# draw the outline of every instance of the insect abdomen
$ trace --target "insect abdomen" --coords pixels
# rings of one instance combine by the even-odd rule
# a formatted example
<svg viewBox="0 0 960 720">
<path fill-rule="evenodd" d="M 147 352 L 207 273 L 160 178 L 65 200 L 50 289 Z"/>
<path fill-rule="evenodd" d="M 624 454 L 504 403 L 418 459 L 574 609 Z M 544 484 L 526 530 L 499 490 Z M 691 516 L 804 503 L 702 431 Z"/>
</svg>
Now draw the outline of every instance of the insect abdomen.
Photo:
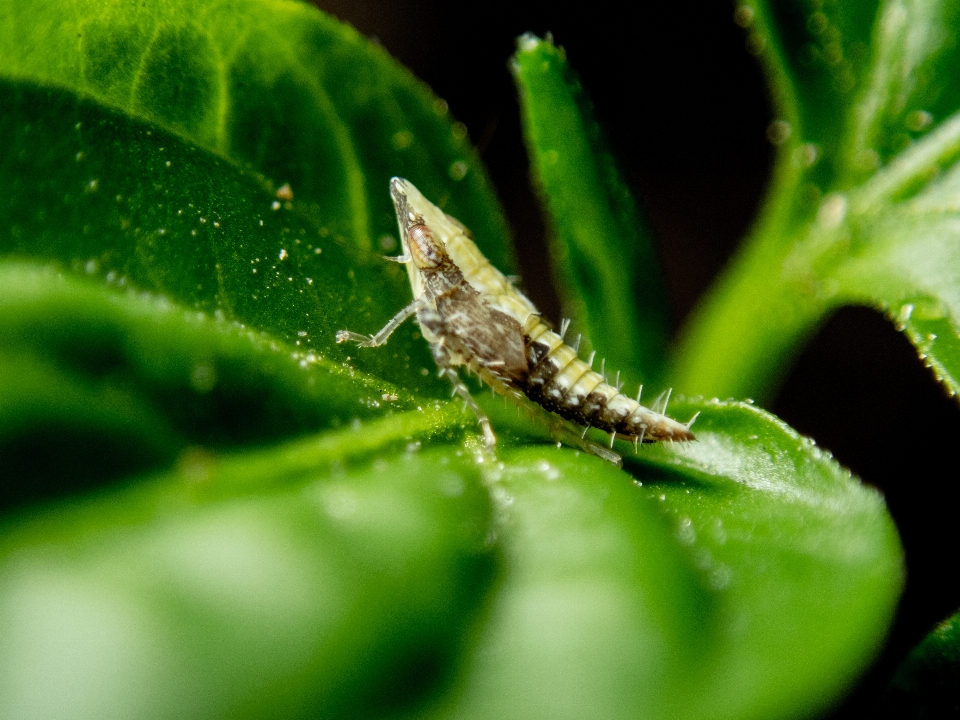
<svg viewBox="0 0 960 720">
<path fill-rule="evenodd" d="M 640 438 L 651 442 L 659 440 L 691 440 L 693 435 L 686 426 L 648 408 L 621 393 L 578 357 L 575 351 L 564 343 L 561 337 L 547 328 L 536 316 L 529 318 L 524 329 L 529 369 L 524 392 L 532 400 L 546 409 L 574 422 L 628 438 Z"/>
</svg>

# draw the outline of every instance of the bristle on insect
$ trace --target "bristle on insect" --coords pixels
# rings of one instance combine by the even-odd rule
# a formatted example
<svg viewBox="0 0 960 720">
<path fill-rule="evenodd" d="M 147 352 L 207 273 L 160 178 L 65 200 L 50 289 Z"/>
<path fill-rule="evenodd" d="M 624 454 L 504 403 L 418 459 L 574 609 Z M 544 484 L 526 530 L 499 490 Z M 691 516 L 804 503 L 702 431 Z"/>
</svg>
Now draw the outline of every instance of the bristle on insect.
<svg viewBox="0 0 960 720">
<path fill-rule="evenodd" d="M 635 399 L 625 396 L 619 370 L 612 384 L 607 381 L 605 358 L 598 373 L 592 370 L 597 351 L 592 350 L 586 360 L 580 360 L 581 334 L 568 346 L 564 339 L 572 321 L 562 318 L 558 334 L 544 321 L 531 301 L 515 286 L 517 279 L 505 276 L 482 255 L 469 229 L 425 198 L 412 184 L 401 178 L 391 178 L 390 187 L 400 233 L 402 253 L 386 259 L 406 264 L 414 299 L 373 336 L 343 330 L 336 333 L 337 343 L 352 341 L 363 347 L 381 346 L 408 317 L 415 316 L 430 346 L 441 377 L 448 377 L 454 392 L 474 413 L 482 429 L 486 447 L 491 450 L 497 442 L 485 412 L 475 401 L 457 371 L 462 367 L 490 386 L 492 392 L 519 403 L 533 403 L 550 412 L 558 423 L 566 421 L 583 426 L 582 434 L 574 431 L 569 439 L 585 450 L 619 466 L 622 458 L 612 450 L 617 438 L 633 442 L 635 451 L 645 442 L 694 440 L 690 427 L 697 415 L 684 424 L 665 416 L 671 393 L 661 394 L 649 408 L 640 404 L 642 384 Z M 609 434 L 611 450 L 585 439 L 591 427 Z"/>
</svg>

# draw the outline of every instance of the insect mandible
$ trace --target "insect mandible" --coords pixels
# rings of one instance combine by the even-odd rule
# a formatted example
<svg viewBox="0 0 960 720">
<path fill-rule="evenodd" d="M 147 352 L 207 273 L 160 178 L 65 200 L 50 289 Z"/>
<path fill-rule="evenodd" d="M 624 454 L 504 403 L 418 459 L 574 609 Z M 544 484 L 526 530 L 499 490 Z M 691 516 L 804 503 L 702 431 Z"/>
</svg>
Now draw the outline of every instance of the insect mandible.
<svg viewBox="0 0 960 720">
<path fill-rule="evenodd" d="M 604 371 L 592 371 L 592 355 L 588 362 L 579 359 L 577 349 L 563 343 L 568 321 L 563 322 L 559 335 L 541 318 L 534 304 L 482 255 L 466 227 L 426 199 L 408 180 L 395 177 L 389 183 L 402 241 L 403 255 L 389 259 L 406 264 L 414 299 L 373 336 L 338 330 L 336 342 L 356 341 L 362 348 L 384 345 L 392 333 L 411 315 L 415 315 L 442 375 L 449 379 L 456 393 L 475 414 L 482 429 L 485 445 L 492 450 L 497 442 L 488 418 L 456 371 L 463 365 L 499 394 L 521 404 L 530 400 L 554 415 L 583 427 L 583 433 L 572 435 L 579 446 L 618 465 L 621 457 L 612 451 L 614 440 L 618 437 L 635 443 L 694 440 L 690 421 L 682 424 L 664 415 L 669 394 L 656 411 L 640 404 L 640 392 L 635 400 L 620 392 L 619 383 L 608 384 Z M 610 433 L 610 450 L 584 439 L 591 426 Z"/>
</svg>

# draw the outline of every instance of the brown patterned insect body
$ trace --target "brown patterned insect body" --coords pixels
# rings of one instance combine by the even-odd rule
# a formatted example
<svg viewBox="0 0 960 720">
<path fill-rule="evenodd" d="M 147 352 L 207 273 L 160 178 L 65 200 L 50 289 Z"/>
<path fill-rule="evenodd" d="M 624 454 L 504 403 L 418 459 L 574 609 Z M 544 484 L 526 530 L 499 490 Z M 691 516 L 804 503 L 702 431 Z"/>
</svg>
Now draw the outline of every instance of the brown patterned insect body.
<svg viewBox="0 0 960 720">
<path fill-rule="evenodd" d="M 488 419 L 470 395 L 454 368 L 464 365 L 500 394 L 519 402 L 526 398 L 562 418 L 583 426 L 599 428 L 615 438 L 620 437 L 636 443 L 695 439 L 688 427 L 624 395 L 585 362 L 539 316 L 533 304 L 484 258 L 464 226 L 427 201 L 410 182 L 394 177 L 391 188 L 405 253 L 397 260 L 406 263 L 415 299 L 374 336 L 365 336 L 343 330 L 337 333 L 337 341 L 355 340 L 363 346 L 381 345 L 404 319 L 414 313 L 442 374 L 450 378 L 455 390 L 476 413 L 488 446 L 496 444 Z M 618 463 L 619 456 L 587 441 L 583 448 Z"/>
</svg>

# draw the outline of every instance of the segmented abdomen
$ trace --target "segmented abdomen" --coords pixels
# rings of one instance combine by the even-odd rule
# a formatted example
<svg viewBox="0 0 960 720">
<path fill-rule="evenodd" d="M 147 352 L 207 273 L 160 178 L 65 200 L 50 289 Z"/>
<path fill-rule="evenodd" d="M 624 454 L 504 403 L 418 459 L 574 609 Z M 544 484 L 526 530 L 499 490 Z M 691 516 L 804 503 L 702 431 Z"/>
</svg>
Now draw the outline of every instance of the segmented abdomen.
<svg viewBox="0 0 960 720">
<path fill-rule="evenodd" d="M 575 351 L 564 343 L 561 337 L 549 329 L 537 316 L 531 315 L 523 327 L 529 368 L 523 391 L 532 400 L 548 410 L 579 424 L 593 427 L 631 439 L 638 438 L 650 442 L 662 440 L 691 440 L 693 435 L 686 426 L 666 416 L 649 409 L 620 392 L 578 357 Z"/>
</svg>

